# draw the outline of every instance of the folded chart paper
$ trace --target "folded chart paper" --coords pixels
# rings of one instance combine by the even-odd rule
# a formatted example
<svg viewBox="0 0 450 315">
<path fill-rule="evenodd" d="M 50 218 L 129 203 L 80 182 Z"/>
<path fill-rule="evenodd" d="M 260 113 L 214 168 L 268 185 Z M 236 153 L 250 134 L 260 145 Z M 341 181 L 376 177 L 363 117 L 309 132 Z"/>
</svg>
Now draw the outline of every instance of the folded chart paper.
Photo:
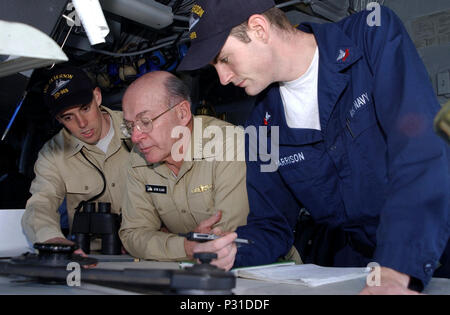
<svg viewBox="0 0 450 315">
<path fill-rule="evenodd" d="M 257 267 L 242 268 L 235 271 L 238 277 L 280 283 L 305 285 L 311 287 L 315 287 L 327 284 L 349 280 L 367 276 L 370 271 L 370 268 L 353 268 L 323 267 L 312 264 L 295 265 L 276 264 L 272 265 Z"/>
<path fill-rule="evenodd" d="M 24 209 L 14 210 L 6 210 L 0 209 L 0 258 L 18 256 L 26 252 L 34 252 L 34 250 L 31 243 L 29 243 L 22 229 L 21 223 L 21 219 L 25 211 Z"/>
</svg>

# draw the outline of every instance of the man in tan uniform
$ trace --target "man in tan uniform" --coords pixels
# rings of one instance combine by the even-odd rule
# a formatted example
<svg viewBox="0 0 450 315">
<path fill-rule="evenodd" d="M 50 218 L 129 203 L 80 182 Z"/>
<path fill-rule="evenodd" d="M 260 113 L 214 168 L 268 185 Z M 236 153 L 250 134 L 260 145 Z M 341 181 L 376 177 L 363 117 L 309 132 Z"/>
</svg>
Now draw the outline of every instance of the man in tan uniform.
<svg viewBox="0 0 450 315">
<path fill-rule="evenodd" d="M 126 194 L 122 208 L 123 219 L 119 234 L 127 251 L 135 257 L 166 261 L 176 261 L 192 259 L 193 255 L 192 248 L 196 243 L 178 235 L 178 233 L 196 232 L 207 233 L 214 232 L 216 228 L 234 231 L 238 226 L 245 225 L 249 209 L 245 179 L 246 170 L 243 152 L 244 148 L 235 145 L 234 133 L 229 132 L 236 128 L 223 121 L 211 117 L 201 116 L 194 118 L 190 109 L 189 89 L 176 77 L 166 72 L 152 72 L 136 80 L 127 90 L 123 99 L 123 107 L 125 124 L 135 146 L 131 153 L 127 179 Z M 207 136 L 214 133 L 215 137 Z M 218 134 L 226 135 L 221 138 Z"/>
<path fill-rule="evenodd" d="M 32 194 L 26 205 L 26 211 L 22 219 L 22 225 L 27 236 L 31 242 L 39 242 L 73 244 L 66 239 L 61 231 L 58 208 L 66 197 L 69 222 L 71 228 L 76 207 L 82 202 L 95 197 L 95 202 L 111 202 L 111 212 L 120 213 L 124 188 L 125 164 L 128 159 L 129 151 L 121 133 L 122 113 L 101 106 L 102 96 L 99 88 L 93 86 L 86 74 L 80 69 L 69 67 L 53 70 L 49 78 L 48 83 L 44 90 L 44 100 L 50 111 L 51 115 L 63 124 L 64 128 L 44 145 L 40 151 L 34 167 L 36 176 L 32 183 L 30 190 Z"/>
</svg>

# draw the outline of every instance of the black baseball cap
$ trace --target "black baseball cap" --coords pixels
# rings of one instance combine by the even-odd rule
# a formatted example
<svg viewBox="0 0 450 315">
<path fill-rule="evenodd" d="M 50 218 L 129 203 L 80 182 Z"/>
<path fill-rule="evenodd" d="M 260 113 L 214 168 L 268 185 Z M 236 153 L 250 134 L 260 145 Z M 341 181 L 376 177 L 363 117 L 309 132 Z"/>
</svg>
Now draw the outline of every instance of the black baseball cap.
<svg viewBox="0 0 450 315">
<path fill-rule="evenodd" d="M 66 67 L 55 68 L 48 74 L 48 78 L 45 86 L 43 92 L 44 101 L 49 110 L 53 118 L 62 111 L 68 108 L 87 104 L 91 102 L 93 98 L 93 91 L 95 87 L 91 80 L 83 70 L 79 68 L 71 66 L 64 66 Z"/>
<path fill-rule="evenodd" d="M 232 29 L 244 22 L 253 14 L 260 14 L 276 6 L 274 0 L 197 0 L 192 9 L 192 13 L 190 21 L 190 30 L 191 46 L 177 70 L 182 71 L 195 70 L 203 67 L 210 63 L 219 53 L 224 45 Z"/>
</svg>

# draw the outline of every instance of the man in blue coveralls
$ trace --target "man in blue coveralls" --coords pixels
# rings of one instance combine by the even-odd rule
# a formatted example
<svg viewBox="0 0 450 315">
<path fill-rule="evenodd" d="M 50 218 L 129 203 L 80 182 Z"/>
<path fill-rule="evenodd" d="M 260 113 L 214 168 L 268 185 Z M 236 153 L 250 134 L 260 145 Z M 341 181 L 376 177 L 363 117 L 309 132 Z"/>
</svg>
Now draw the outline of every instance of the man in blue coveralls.
<svg viewBox="0 0 450 315">
<path fill-rule="evenodd" d="M 448 164 L 445 143 L 433 133 L 432 122 L 439 106 L 425 68 L 412 42 L 398 17 L 387 8 L 379 7 L 379 20 L 375 21 L 371 10 L 355 14 L 337 23 L 321 24 L 305 23 L 294 29 L 272 0 L 198 0 L 192 11 L 190 33 L 191 47 L 178 70 L 194 70 L 212 63 L 223 85 L 231 83 L 242 88 L 250 95 L 259 95 L 257 105 L 247 122 L 248 126 L 267 126 L 269 131 L 266 141 L 272 150 L 279 146 L 279 157 L 272 172 L 261 172 L 265 159 L 247 161 L 247 181 L 250 209 L 247 225 L 237 229 L 236 233 L 224 233 L 222 238 L 196 246 L 195 251 L 217 252 L 219 258 L 213 263 L 223 268 L 271 263 L 282 257 L 295 245 L 304 261 L 332 266 L 365 266 L 370 262 L 377 262 L 381 267 L 381 286 L 365 287 L 362 293 L 376 293 L 412 294 L 423 289 L 435 272 L 448 270 L 448 243 L 450 231 L 449 209 L 450 189 Z M 253 240 L 254 244 L 237 248 L 233 241 L 236 236 Z M 279 126 L 279 139 L 271 139 L 271 129 Z M 247 150 L 253 146 L 247 141 Z"/>
</svg>

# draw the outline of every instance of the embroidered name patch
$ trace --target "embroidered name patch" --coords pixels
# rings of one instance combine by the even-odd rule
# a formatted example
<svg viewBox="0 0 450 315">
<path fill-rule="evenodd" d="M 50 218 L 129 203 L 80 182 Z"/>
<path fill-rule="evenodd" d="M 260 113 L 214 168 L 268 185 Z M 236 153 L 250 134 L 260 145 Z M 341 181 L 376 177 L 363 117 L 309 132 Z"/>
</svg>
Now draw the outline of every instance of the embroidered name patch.
<svg viewBox="0 0 450 315">
<path fill-rule="evenodd" d="M 147 185 L 145 186 L 146 192 L 152 193 L 167 194 L 167 187 L 165 186 L 149 185 Z"/>
<path fill-rule="evenodd" d="M 293 164 L 299 163 L 306 160 L 304 155 L 303 152 L 301 152 L 288 156 L 280 158 L 276 163 L 279 166 L 277 167 L 282 167 Z"/>
<path fill-rule="evenodd" d="M 350 116 L 353 118 L 357 111 L 361 109 L 363 107 L 367 105 L 371 101 L 368 93 L 364 93 L 353 101 L 353 105 L 350 111 Z"/>
</svg>

